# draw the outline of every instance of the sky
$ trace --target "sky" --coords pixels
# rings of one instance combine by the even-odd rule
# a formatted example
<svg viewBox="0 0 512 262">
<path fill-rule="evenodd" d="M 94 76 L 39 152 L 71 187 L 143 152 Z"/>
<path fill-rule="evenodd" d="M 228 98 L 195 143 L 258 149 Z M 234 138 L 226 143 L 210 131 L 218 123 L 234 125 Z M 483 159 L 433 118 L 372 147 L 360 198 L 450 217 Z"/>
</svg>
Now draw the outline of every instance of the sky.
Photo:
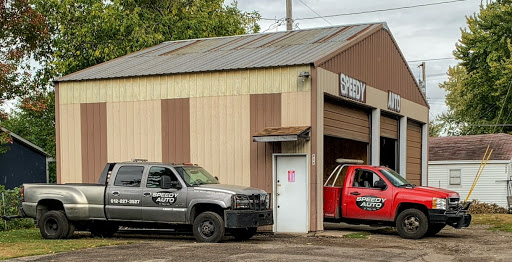
<svg viewBox="0 0 512 262">
<path fill-rule="evenodd" d="M 439 84 L 447 80 L 446 73 L 449 67 L 457 64 L 452 53 L 461 35 L 461 28 L 466 28 L 466 17 L 479 12 L 480 0 L 359 0 L 355 1 L 343 0 L 292 0 L 292 15 L 297 29 L 300 29 L 372 22 L 386 22 L 397 43 L 409 65 L 416 79 L 421 79 L 421 68 L 417 67 L 424 60 L 426 64 L 427 98 L 430 105 L 430 119 L 447 110 L 445 103 L 445 91 L 439 88 Z M 238 8 L 243 11 L 258 11 L 263 18 L 259 23 L 261 27 L 260 32 L 286 31 L 286 23 L 275 23 L 286 16 L 286 0 L 238 0 Z M 397 10 L 330 17 L 334 15 L 404 7 L 436 3 L 449 2 L 444 4 L 410 8 L 404 8 Z M 324 16 L 325 20 L 321 18 L 301 20 L 301 18 L 317 17 L 317 15 Z"/>
</svg>

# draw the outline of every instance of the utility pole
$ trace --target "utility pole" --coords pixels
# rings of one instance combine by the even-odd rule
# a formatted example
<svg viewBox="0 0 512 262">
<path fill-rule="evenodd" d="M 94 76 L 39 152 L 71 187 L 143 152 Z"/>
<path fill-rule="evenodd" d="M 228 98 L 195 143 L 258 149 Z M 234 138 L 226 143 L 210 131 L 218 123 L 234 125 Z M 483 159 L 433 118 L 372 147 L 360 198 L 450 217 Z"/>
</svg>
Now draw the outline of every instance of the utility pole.
<svg viewBox="0 0 512 262">
<path fill-rule="evenodd" d="M 426 73 L 425 75 L 426 69 L 426 64 L 427 63 L 423 62 L 417 67 L 422 67 L 422 80 L 420 81 L 420 85 L 423 93 L 426 95 Z"/>
<path fill-rule="evenodd" d="M 288 31 L 293 29 L 293 25 L 292 10 L 292 0 L 286 0 L 286 21 L 287 29 Z"/>
</svg>

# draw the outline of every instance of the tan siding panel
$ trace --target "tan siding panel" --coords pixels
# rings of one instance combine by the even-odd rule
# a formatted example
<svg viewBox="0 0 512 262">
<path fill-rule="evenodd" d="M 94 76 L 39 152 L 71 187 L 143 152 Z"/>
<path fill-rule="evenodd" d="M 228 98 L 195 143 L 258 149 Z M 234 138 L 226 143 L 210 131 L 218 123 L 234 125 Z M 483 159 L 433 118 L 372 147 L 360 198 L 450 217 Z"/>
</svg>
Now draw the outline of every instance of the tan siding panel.
<svg viewBox="0 0 512 262">
<path fill-rule="evenodd" d="M 422 170 L 421 161 L 421 125 L 411 121 L 408 121 L 407 126 L 407 162 L 406 164 L 407 168 L 407 172 L 406 176 L 407 180 L 414 184 L 419 185 L 421 184 L 421 168 Z"/>
<path fill-rule="evenodd" d="M 282 126 L 311 126 L 311 92 L 294 92 L 292 93 L 285 93 L 281 94 L 281 122 Z"/>
<path fill-rule="evenodd" d="M 398 134 L 399 130 L 398 129 L 398 121 L 397 119 L 385 116 L 381 116 L 381 136 L 396 139 L 398 139 Z"/>
<path fill-rule="evenodd" d="M 134 158 L 148 159 L 149 161 L 162 162 L 162 141 L 161 100 L 156 101 L 117 102 L 111 103 L 107 103 L 107 125 L 108 161 L 113 162 L 128 161 Z"/>
<path fill-rule="evenodd" d="M 325 102 L 324 115 L 324 134 L 329 135 L 365 142 L 370 142 L 370 134 L 369 117 L 367 113 L 361 110 L 354 109 L 347 106 L 335 104 L 332 102 Z"/>
<path fill-rule="evenodd" d="M 250 113 L 249 109 L 250 105 L 250 100 L 248 95 L 242 95 L 238 96 L 190 98 L 190 135 L 191 161 L 202 166 L 214 175 L 219 177 L 221 183 L 227 183 L 239 185 L 250 186 L 250 138 L 249 123 Z"/>
<path fill-rule="evenodd" d="M 80 104 L 74 104 L 70 105 L 59 105 L 60 115 L 59 113 L 61 130 L 60 135 L 61 147 L 60 145 L 61 157 L 61 179 L 60 183 L 82 183 L 82 161 L 81 154 L 82 156 L 81 141 L 81 127 Z"/>
<path fill-rule="evenodd" d="M 364 82 L 368 85 L 387 92 L 389 90 L 401 95 L 404 98 L 426 107 L 426 103 L 414 79 L 409 70 L 407 65 L 394 41 L 386 30 L 380 30 L 347 49 L 340 54 L 328 60 L 319 66 L 332 72 L 338 73 L 343 73 Z"/>
<path fill-rule="evenodd" d="M 266 127 L 277 127 L 281 126 L 281 94 L 266 94 L 262 95 L 250 95 L 250 134 L 253 134 L 261 130 Z M 276 143 L 261 143 L 251 142 L 251 186 L 254 187 L 261 188 L 269 192 L 273 192 L 272 181 L 272 153 L 277 152 Z"/>
<path fill-rule="evenodd" d="M 61 104 L 111 102 L 140 101 L 148 101 L 162 99 L 219 96 L 229 96 L 243 94 L 265 94 L 289 92 L 302 92 L 311 91 L 311 79 L 306 79 L 300 83 L 298 76 L 300 72 L 310 72 L 310 66 L 297 66 L 255 69 L 237 70 L 217 72 L 209 72 L 182 74 L 163 76 L 136 77 L 116 79 L 94 80 L 75 82 L 61 82 Z"/>
</svg>

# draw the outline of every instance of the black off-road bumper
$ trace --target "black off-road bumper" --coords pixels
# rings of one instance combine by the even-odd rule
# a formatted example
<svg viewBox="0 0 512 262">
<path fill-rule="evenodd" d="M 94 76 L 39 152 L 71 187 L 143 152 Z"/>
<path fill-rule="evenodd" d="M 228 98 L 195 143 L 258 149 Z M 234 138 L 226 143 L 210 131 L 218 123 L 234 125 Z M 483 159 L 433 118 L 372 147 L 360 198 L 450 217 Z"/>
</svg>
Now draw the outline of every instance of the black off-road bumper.
<svg viewBox="0 0 512 262">
<path fill-rule="evenodd" d="M 471 215 L 465 210 L 454 211 L 436 210 L 429 210 L 429 219 L 430 223 L 443 224 L 449 225 L 455 228 L 459 229 L 463 227 L 468 227 L 471 222 Z"/>
<path fill-rule="evenodd" d="M 270 208 L 269 210 L 225 210 L 225 228 L 243 228 L 263 226 L 269 225 L 273 225 L 273 212 Z"/>
</svg>

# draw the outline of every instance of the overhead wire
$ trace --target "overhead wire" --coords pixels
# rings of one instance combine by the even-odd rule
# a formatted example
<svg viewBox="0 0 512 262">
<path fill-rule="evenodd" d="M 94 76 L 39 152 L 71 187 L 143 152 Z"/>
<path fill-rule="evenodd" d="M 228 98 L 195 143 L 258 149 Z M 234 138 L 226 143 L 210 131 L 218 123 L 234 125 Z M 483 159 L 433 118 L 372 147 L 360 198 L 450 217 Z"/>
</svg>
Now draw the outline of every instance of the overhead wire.
<svg viewBox="0 0 512 262">
<path fill-rule="evenodd" d="M 355 15 L 372 13 L 399 10 L 415 8 L 422 7 L 432 6 L 452 3 L 470 1 L 468 0 L 449 0 L 451 1 L 446 1 L 431 3 L 414 5 L 398 7 L 393 8 L 389 8 L 370 10 L 354 12 L 329 15 L 319 16 L 319 15 L 315 17 L 308 17 L 293 19 L 296 20 L 308 20 L 325 18 L 343 16 Z M 262 17 L 262 20 L 270 20 L 268 19 L 263 19 Z"/>
<path fill-rule="evenodd" d="M 302 0 L 298 0 L 309 9 L 315 14 L 320 17 L 326 22 L 330 25 L 332 26 L 332 22 L 331 24 L 329 21 L 319 14 L 314 10 L 310 7 L 304 2 Z"/>
</svg>

